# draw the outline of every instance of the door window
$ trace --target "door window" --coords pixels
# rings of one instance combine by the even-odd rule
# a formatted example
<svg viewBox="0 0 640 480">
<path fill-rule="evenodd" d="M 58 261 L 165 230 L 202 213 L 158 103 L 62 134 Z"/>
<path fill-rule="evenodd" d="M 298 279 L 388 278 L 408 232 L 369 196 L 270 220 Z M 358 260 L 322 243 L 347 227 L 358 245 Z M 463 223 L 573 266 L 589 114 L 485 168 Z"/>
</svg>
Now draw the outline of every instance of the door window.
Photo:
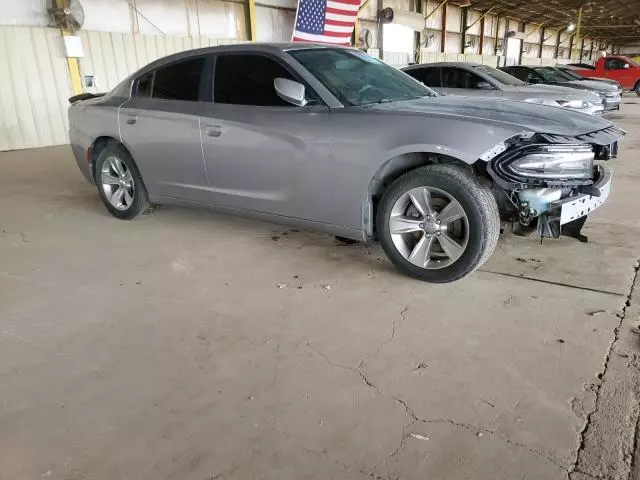
<svg viewBox="0 0 640 480">
<path fill-rule="evenodd" d="M 504 71 L 509 74 L 518 79 L 527 83 L 529 82 L 531 76 L 530 72 L 524 69 L 514 68 L 505 68 Z"/>
<path fill-rule="evenodd" d="M 206 60 L 203 56 L 198 58 L 191 59 L 174 63 L 156 70 L 151 97 L 153 98 L 189 101 L 198 101 L 200 97 L 201 83 L 202 76 Z"/>
<path fill-rule="evenodd" d="M 627 62 L 617 58 L 610 58 L 605 60 L 605 69 L 608 70 L 615 70 L 626 69 L 625 65 L 627 65 Z"/>
<path fill-rule="evenodd" d="M 153 76 L 154 72 L 149 72 L 141 77 L 136 81 L 133 93 L 133 96 L 140 98 L 150 98 L 152 90 L 153 82 Z"/>
<path fill-rule="evenodd" d="M 469 71 L 459 68 L 442 68 L 442 87 L 447 88 L 477 89 L 479 84 L 486 84 L 487 82 L 479 76 Z"/>
<path fill-rule="evenodd" d="M 238 54 L 234 55 L 221 55 L 216 58 L 214 80 L 214 102 L 227 104 L 265 106 L 293 106 L 279 97 L 276 92 L 273 81 L 277 78 L 282 78 L 297 81 L 281 64 L 274 60 L 265 56 L 249 54 Z"/>
<path fill-rule="evenodd" d="M 408 70 L 405 72 L 417 80 L 421 82 L 425 85 L 431 87 L 441 87 L 440 74 L 440 69 L 436 67 L 429 67 L 427 68 L 417 68 Z"/>
</svg>

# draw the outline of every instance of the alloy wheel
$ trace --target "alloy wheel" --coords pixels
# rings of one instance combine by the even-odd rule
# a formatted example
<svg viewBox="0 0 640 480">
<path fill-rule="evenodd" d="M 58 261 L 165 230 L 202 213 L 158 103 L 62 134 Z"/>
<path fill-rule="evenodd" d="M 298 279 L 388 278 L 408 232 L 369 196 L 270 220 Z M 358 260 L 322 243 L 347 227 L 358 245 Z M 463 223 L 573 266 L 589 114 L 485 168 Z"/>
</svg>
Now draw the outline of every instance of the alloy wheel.
<svg viewBox="0 0 640 480">
<path fill-rule="evenodd" d="M 431 187 L 418 187 L 410 190 L 401 195 L 394 203 L 389 221 L 389 229 L 392 240 L 396 248 L 406 260 L 421 268 L 430 269 L 437 269 L 444 268 L 452 264 L 460 258 L 466 249 L 469 238 L 469 224 L 467 216 L 461 204 L 453 197 L 443 190 Z"/>
<path fill-rule="evenodd" d="M 134 201 L 135 185 L 131 172 L 123 161 L 119 158 L 115 156 L 108 156 L 102 164 L 100 179 L 102 189 L 105 196 L 111 205 L 115 208 L 122 211 L 129 209 Z"/>
</svg>

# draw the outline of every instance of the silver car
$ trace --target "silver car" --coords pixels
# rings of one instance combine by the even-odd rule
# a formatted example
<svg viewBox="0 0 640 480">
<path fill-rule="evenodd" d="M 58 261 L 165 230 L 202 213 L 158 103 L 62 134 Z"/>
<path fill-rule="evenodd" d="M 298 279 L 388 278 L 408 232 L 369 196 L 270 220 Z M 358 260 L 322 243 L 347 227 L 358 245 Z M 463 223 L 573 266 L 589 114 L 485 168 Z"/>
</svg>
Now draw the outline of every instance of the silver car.
<svg viewBox="0 0 640 480">
<path fill-rule="evenodd" d="M 357 50 L 306 44 L 245 44 L 182 52 L 152 63 L 130 76 L 108 94 L 94 98 L 89 94 L 70 98 L 70 137 L 77 164 L 88 181 L 94 183 L 109 213 L 126 220 L 151 211 L 156 203 L 200 206 L 318 230 L 361 242 L 378 238 L 391 261 L 403 272 L 431 282 L 447 282 L 461 278 L 480 266 L 493 252 L 500 230 L 500 215 L 544 236 L 577 235 L 583 218 L 606 200 L 611 182 L 611 172 L 593 161 L 614 156 L 621 133 L 610 122 L 560 108 L 518 102 L 442 97 L 404 73 Z"/>
<path fill-rule="evenodd" d="M 601 115 L 604 109 L 603 100 L 599 95 L 589 92 L 580 92 L 570 88 L 550 85 L 530 85 L 500 70 L 486 65 L 462 62 L 438 62 L 428 64 L 414 65 L 401 69 L 406 73 L 439 93 L 509 99 L 553 106 L 559 106 L 594 115 Z"/>
<path fill-rule="evenodd" d="M 599 95 L 603 102 L 605 112 L 607 112 L 620 109 L 621 96 L 622 90 L 614 85 L 607 82 L 596 81 L 587 79 L 578 79 L 558 68 L 546 66 L 527 66 L 519 65 L 515 66 L 510 66 L 499 69 L 531 85 L 553 85 L 586 91 L 591 91 Z"/>
</svg>

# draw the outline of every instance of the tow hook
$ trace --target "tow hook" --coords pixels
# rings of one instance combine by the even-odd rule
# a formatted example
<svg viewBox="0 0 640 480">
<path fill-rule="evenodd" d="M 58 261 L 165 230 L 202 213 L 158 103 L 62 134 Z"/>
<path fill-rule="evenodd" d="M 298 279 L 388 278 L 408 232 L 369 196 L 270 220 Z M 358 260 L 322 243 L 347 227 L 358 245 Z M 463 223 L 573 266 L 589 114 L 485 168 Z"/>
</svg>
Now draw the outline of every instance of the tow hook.
<svg viewBox="0 0 640 480">
<path fill-rule="evenodd" d="M 529 207 L 529 202 L 521 202 L 519 206 L 519 221 L 521 225 L 525 226 L 529 226 L 532 220 L 537 217 L 538 214 L 536 210 Z"/>
</svg>

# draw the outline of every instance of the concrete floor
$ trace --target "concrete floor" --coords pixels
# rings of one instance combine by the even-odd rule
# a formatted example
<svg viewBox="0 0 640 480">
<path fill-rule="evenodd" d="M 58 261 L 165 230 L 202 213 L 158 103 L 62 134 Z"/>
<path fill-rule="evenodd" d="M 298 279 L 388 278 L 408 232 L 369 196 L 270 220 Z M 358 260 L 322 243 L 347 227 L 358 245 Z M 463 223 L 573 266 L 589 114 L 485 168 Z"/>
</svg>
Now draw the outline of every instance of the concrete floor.
<svg viewBox="0 0 640 480">
<path fill-rule="evenodd" d="M 399 275 L 377 247 L 341 246 L 330 237 L 201 211 L 165 207 L 133 223 L 109 217 L 93 188 L 80 177 L 68 147 L 0 153 L 0 479 L 154 479 L 206 480 L 239 479 L 544 479 L 631 478 L 637 434 L 640 344 L 633 328 L 640 319 L 640 294 L 631 288 L 640 254 L 640 101 L 632 95 L 612 119 L 629 132 L 619 159 L 610 163 L 616 173 L 611 199 L 587 222 L 588 245 L 565 238 L 540 245 L 539 238 L 505 237 L 484 269 L 456 284 L 429 285 Z"/>
</svg>

